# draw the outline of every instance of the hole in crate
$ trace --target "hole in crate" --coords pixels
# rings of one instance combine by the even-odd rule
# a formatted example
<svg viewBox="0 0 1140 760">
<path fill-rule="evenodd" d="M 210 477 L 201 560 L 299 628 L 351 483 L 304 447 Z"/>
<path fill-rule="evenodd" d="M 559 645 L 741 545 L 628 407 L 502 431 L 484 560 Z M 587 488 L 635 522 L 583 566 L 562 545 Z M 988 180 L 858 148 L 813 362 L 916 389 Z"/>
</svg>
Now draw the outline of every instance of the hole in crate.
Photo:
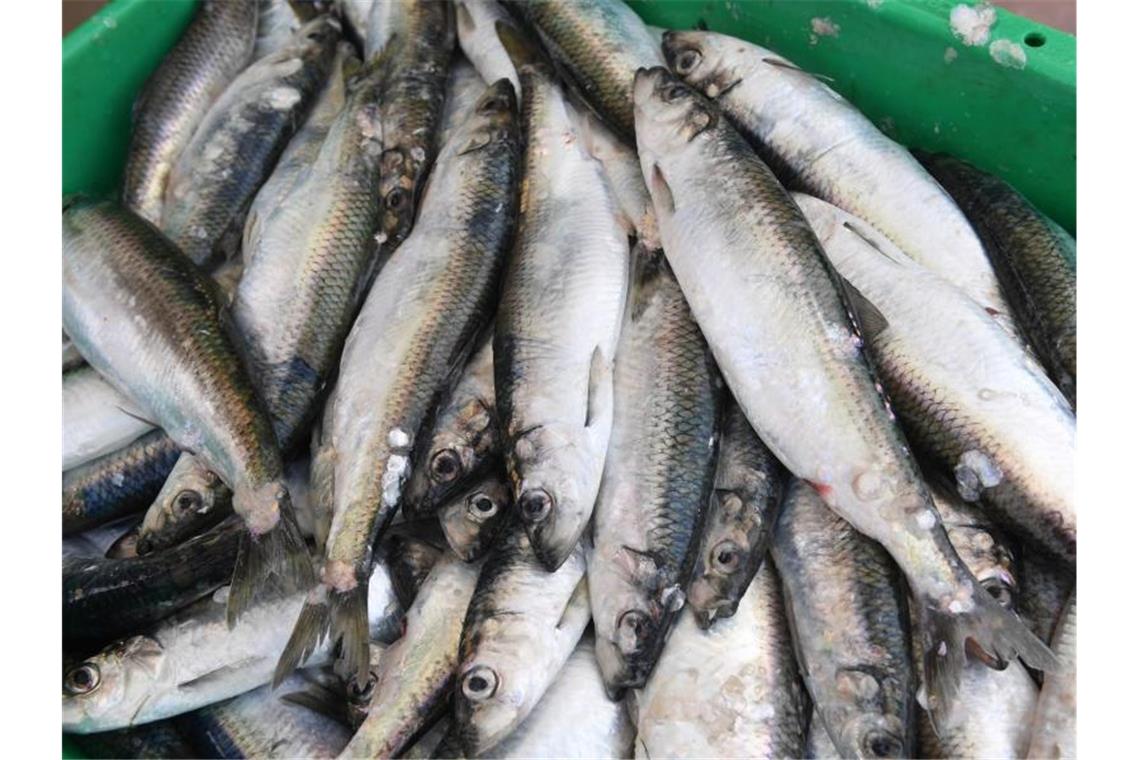
<svg viewBox="0 0 1140 760">
<path fill-rule="evenodd" d="M 1046 37 L 1041 33 L 1036 31 L 1025 34 L 1024 41 L 1028 46 L 1036 48 L 1041 47 L 1046 43 Z"/>
</svg>

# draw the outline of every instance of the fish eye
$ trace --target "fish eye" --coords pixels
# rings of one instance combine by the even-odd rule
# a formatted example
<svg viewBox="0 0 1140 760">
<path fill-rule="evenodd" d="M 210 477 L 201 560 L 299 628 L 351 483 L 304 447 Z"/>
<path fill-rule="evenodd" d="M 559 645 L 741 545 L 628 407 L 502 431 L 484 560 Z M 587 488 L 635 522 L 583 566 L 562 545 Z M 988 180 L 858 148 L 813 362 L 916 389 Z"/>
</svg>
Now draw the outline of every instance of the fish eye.
<svg viewBox="0 0 1140 760">
<path fill-rule="evenodd" d="M 711 551 L 709 561 L 714 570 L 720 573 L 725 574 L 733 572 L 739 567 L 741 553 L 739 547 L 729 540 L 725 540 L 716 545 Z"/>
<path fill-rule="evenodd" d="M 1003 607 L 1008 608 L 1012 608 L 1014 601 L 1014 595 L 1012 590 L 1007 584 L 996 578 L 989 578 L 982 582 L 982 587 Z"/>
<path fill-rule="evenodd" d="M 203 504 L 203 500 L 200 494 L 192 490 L 184 490 L 177 495 L 175 501 L 176 508 L 181 512 L 200 509 Z"/>
<path fill-rule="evenodd" d="M 519 503 L 523 519 L 529 522 L 538 522 L 544 519 L 551 511 L 553 504 L 553 498 L 543 489 L 533 489 L 522 494 Z"/>
<path fill-rule="evenodd" d="M 99 686 L 101 679 L 101 674 L 97 664 L 90 662 L 84 662 L 69 671 L 65 676 L 63 686 L 66 693 L 72 695 L 81 695 L 91 692 Z"/>
<path fill-rule="evenodd" d="M 462 689 L 464 696 L 473 701 L 480 701 L 490 698 L 496 692 L 499 680 L 497 674 L 489 667 L 480 665 L 473 668 L 464 675 L 462 683 Z"/>
<path fill-rule="evenodd" d="M 497 112 L 506 110 L 508 107 L 507 99 L 501 95 L 488 98 L 478 106 L 477 111 L 483 115 L 489 115 Z"/>
<path fill-rule="evenodd" d="M 389 193 L 385 199 L 385 203 L 388 208 L 394 210 L 398 210 L 404 206 L 406 201 L 406 194 L 401 188 L 396 188 Z"/>
<path fill-rule="evenodd" d="M 686 85 L 677 83 L 673 85 L 666 90 L 664 94 L 664 100 L 667 102 L 672 102 L 683 98 L 689 93 L 689 89 Z"/>
<path fill-rule="evenodd" d="M 648 634 L 649 630 L 649 618 L 645 613 L 638 610 L 628 610 L 620 618 L 618 624 L 618 644 L 621 651 L 627 655 L 633 654 L 639 650 Z"/>
<path fill-rule="evenodd" d="M 451 482 L 459 476 L 462 468 L 461 460 L 457 452 L 452 449 L 445 449 L 436 453 L 431 459 L 430 468 L 432 479 L 441 483 Z"/>
<path fill-rule="evenodd" d="M 686 49 L 678 54 L 675 60 L 674 67 L 677 73 L 682 75 L 690 73 L 701 62 L 701 56 L 700 52 L 694 49 Z"/>
<path fill-rule="evenodd" d="M 498 511 L 498 507 L 497 503 L 483 492 L 478 492 L 469 496 L 467 500 L 468 512 L 474 517 L 479 520 L 485 520 L 495 515 Z"/>
<path fill-rule="evenodd" d="M 874 730 L 869 732 L 863 737 L 862 744 L 863 753 L 868 757 L 886 758 L 903 756 L 903 746 L 899 738 L 888 732 Z"/>
</svg>

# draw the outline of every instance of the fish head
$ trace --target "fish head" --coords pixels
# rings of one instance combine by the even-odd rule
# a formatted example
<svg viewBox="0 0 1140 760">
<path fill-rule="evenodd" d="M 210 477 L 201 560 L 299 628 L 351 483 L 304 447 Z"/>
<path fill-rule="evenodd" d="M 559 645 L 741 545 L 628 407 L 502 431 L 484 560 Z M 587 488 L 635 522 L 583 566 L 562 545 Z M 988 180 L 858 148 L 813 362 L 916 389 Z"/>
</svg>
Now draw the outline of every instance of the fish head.
<svg viewBox="0 0 1140 760">
<path fill-rule="evenodd" d="M 496 472 L 465 493 L 452 500 L 439 510 L 439 520 L 448 544 L 465 561 L 472 561 L 482 555 L 489 547 L 510 513 L 510 493 L 506 484 Z"/>
<path fill-rule="evenodd" d="M 932 484 L 930 490 L 933 503 L 946 530 L 947 535 L 956 553 L 985 590 L 1007 609 L 1015 609 L 1018 590 L 1015 568 L 1015 558 L 1009 541 L 978 507 L 965 502 L 942 486 Z"/>
<path fill-rule="evenodd" d="M 460 146 L 460 153 L 464 155 L 487 145 L 494 141 L 509 139 L 518 135 L 517 94 L 510 80 L 502 77 L 487 87 L 475 103 L 469 116 L 456 132 L 456 138 Z"/>
<path fill-rule="evenodd" d="M 758 510 L 749 508 L 743 495 L 735 490 L 719 489 L 711 496 L 715 503 L 708 513 L 708 523 L 701 537 L 700 549 L 695 561 L 693 577 L 689 587 L 688 600 L 701 627 L 707 629 L 715 619 L 733 616 L 740 600 L 764 558 L 771 522 L 765 521 Z"/>
<path fill-rule="evenodd" d="M 449 409 L 441 419 L 422 465 L 417 467 L 409 483 L 405 505 L 417 516 L 429 514 L 457 494 L 468 478 L 485 467 L 492 452 L 498 445 L 497 429 L 491 409 L 482 399 L 472 398 L 453 409 Z"/>
<path fill-rule="evenodd" d="M 837 749 L 843 757 L 873 758 L 900 758 L 909 757 L 913 754 L 907 745 L 905 728 L 897 716 L 874 712 L 864 712 L 851 715 L 841 726 L 839 741 L 835 742 Z"/>
<path fill-rule="evenodd" d="M 703 142 L 700 137 L 707 134 L 720 121 L 720 112 L 717 106 L 663 67 L 655 67 L 650 69 L 640 68 L 635 75 L 633 90 L 637 147 L 645 176 L 651 177 L 648 167 L 668 157 L 683 157 L 691 152 L 690 148 Z M 652 180 L 648 184 L 656 205 L 660 209 Z"/>
<path fill-rule="evenodd" d="M 662 40 L 662 49 L 667 63 L 671 71 L 684 82 L 710 98 L 715 98 L 731 89 L 741 81 L 755 61 L 755 56 L 747 55 L 743 42 L 730 36 L 696 30 L 675 30 L 664 33 Z"/>
<path fill-rule="evenodd" d="M 63 730 L 84 733 L 112 727 L 124 727 L 132 724 L 150 697 L 165 660 L 165 653 L 160 643 L 148 636 L 137 636 L 112 644 L 97 654 L 67 669 L 63 678 Z"/>
<path fill-rule="evenodd" d="M 899 681 L 881 668 L 865 664 L 853 664 L 835 671 L 835 688 L 826 692 L 835 696 L 816 705 L 840 754 L 845 757 L 874 758 L 888 758 L 907 757 L 912 754 L 908 732 L 902 716 L 897 713 L 908 704 L 909 693 Z"/>
<path fill-rule="evenodd" d="M 385 539 L 385 560 L 392 586 L 397 598 L 405 609 L 411 606 L 421 585 L 443 553 L 443 548 L 428 540 L 409 535 L 393 535 Z"/>
<path fill-rule="evenodd" d="M 217 475 L 191 454 L 184 453 L 179 459 L 155 500 L 148 509 L 139 530 L 137 545 L 138 554 L 143 555 L 175 545 L 215 524 L 230 512 L 230 491 Z"/>
<path fill-rule="evenodd" d="M 542 692 L 541 676 L 534 667 L 528 667 L 527 644 L 518 640 L 517 636 L 507 636 L 497 641 L 493 635 L 481 637 L 477 651 L 458 668 L 458 682 L 454 700 L 455 727 L 467 757 L 476 757 L 492 748 L 513 731 L 525 716 L 523 710 L 534 706 L 527 696 Z"/>
</svg>

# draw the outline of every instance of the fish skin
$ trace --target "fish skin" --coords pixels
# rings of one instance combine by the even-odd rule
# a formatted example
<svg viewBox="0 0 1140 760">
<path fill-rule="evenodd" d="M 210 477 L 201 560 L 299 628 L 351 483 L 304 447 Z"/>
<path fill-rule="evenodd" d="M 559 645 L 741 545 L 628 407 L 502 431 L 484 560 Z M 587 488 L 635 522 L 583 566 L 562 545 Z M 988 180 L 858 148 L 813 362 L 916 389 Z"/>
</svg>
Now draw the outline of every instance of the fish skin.
<svg viewBox="0 0 1140 760">
<path fill-rule="evenodd" d="M 280 650 L 305 599 L 305 592 L 257 601 L 232 628 L 226 621 L 226 587 L 137 635 L 115 643 L 71 668 L 65 676 L 63 695 L 63 732 L 68 733 L 91 733 L 147 723 L 185 713 L 243 693 L 268 683 L 273 675 L 276 653 Z M 402 614 L 382 562 L 376 564 L 370 586 L 369 625 L 378 629 L 392 627 Z M 74 683 L 77 670 L 93 668 L 98 672 L 95 688 L 69 691 L 66 685 Z M 315 666 L 332 662 L 332 646 L 319 647 L 310 663 Z"/>
<path fill-rule="evenodd" d="M 779 580 L 769 562 L 761 566 L 744 595 L 737 614 L 704 631 L 688 611 L 682 615 L 661 656 L 658 666 L 644 687 L 634 693 L 636 736 L 634 756 L 641 759 L 668 757 L 775 758 L 802 757 L 811 708 L 796 669 L 792 642 L 784 616 Z"/>
<path fill-rule="evenodd" d="M 350 38 L 357 50 L 363 51 L 367 41 L 368 15 L 373 5 L 373 0 L 334 0 L 334 11 L 344 24 L 346 36 Z"/>
<path fill-rule="evenodd" d="M 489 335 L 468 362 L 458 382 L 436 414 L 433 429 L 424 454 L 409 483 L 403 509 L 408 518 L 428 516 L 437 512 L 469 490 L 476 478 L 491 471 L 495 465 L 495 455 L 500 449 L 499 426 L 496 414 L 492 341 Z"/>
<path fill-rule="evenodd" d="M 448 545 L 462 559 L 469 562 L 480 558 L 490 551 L 496 538 L 502 531 L 513 514 L 509 487 L 502 473 L 501 462 L 496 462 L 488 476 L 475 483 L 464 493 L 444 504 L 438 511 L 439 521 Z"/>
<path fill-rule="evenodd" d="M 708 348 L 661 251 L 641 256 L 635 266 L 629 311 L 621 334 L 614 375 L 614 424 L 594 518 L 593 541 L 588 567 L 598 660 L 611 694 L 618 695 L 627 687 L 642 687 L 652 671 L 690 584 L 714 481 L 722 384 Z"/>
<path fill-rule="evenodd" d="M 954 548 L 967 567 L 979 582 L 1002 606 L 1016 611 L 1021 597 L 1021 584 L 1013 544 L 986 513 L 976 505 L 967 503 L 937 480 L 928 480 L 932 499 Z"/>
<path fill-rule="evenodd" d="M 586 555 L 581 544 L 557 570 L 549 573 L 534 555 L 524 526 L 516 520 L 503 531 L 484 564 L 467 612 L 460 641 L 456 691 L 453 697 L 453 724 L 465 753 L 473 757 L 490 752 L 525 720 L 563 668 L 590 621 L 590 605 L 585 583 Z"/>
<path fill-rule="evenodd" d="M 1018 597 L 1018 614 L 1042 641 L 1051 641 L 1056 626 L 1068 597 L 1075 587 L 1075 577 L 1067 571 L 1062 569 L 1045 553 L 1035 551 L 1030 547 L 1022 547 L 1019 566 L 1021 582 Z"/>
<path fill-rule="evenodd" d="M 820 80 L 775 53 L 733 37 L 702 31 L 670 31 L 663 35 L 662 48 L 671 68 L 681 79 L 715 101 L 727 117 L 756 149 L 785 185 L 821 198 L 872 223 L 913 259 L 948 278 L 994 314 L 1013 335 L 1020 334 L 980 240 L 954 201 L 905 148 L 884 135 L 869 119 Z M 692 52 L 699 56 L 693 64 Z"/>
<path fill-rule="evenodd" d="M 956 480 L 960 495 L 971 501 L 978 500 L 1004 523 L 1071 567 L 1075 564 L 1077 527 L 1075 470 L 1076 424 L 1075 414 L 1036 360 L 990 318 L 986 311 L 944 279 L 906 258 L 884 237 L 859 220 L 817 199 L 795 196 L 837 271 L 879 314 L 886 327 L 864 328 L 862 338 L 912 445 L 935 463 L 941 475 Z"/>
<path fill-rule="evenodd" d="M 1051 644 L 1061 660 L 1063 666 L 1058 672 L 1046 674 L 1035 711 L 1027 757 L 1076 758 L 1077 677 L 1076 672 L 1077 642 L 1077 620 L 1076 593 L 1075 588 L 1056 627 Z"/>
<path fill-rule="evenodd" d="M 544 60 L 515 29 L 499 24 L 499 35 L 515 35 L 518 74 L 523 88 L 521 108 L 525 147 L 518 233 L 505 277 L 495 328 L 493 352 L 496 402 L 507 471 L 518 513 L 527 522 L 533 549 L 549 571 L 557 569 L 577 544 L 588 523 L 598 491 L 612 423 L 612 368 L 628 288 L 629 248 L 599 163 L 586 153 L 574 129 L 571 109 Z"/>
<path fill-rule="evenodd" d="M 814 483 L 829 505 L 860 532 L 879 542 L 902 567 L 919 602 L 932 708 L 939 713 L 951 705 L 965 654 L 965 639 L 972 638 L 997 666 L 1017 654 L 1048 670 L 1056 665 L 1050 652 L 1011 614 L 1001 609 L 977 584 L 950 545 L 917 468 L 878 386 L 838 283 L 808 223 L 778 181 L 713 104 L 662 69 L 640 70 L 634 86 L 639 156 L 654 203 L 666 255 L 730 389 L 755 430 L 792 474 Z"/>
<path fill-rule="evenodd" d="M 86 758 L 105 758 L 112 760 L 123 758 L 135 758 L 159 760 L 165 758 L 185 758 L 193 756 L 193 750 L 185 736 L 179 731 L 172 721 L 158 721 L 138 727 L 71 737 Z"/>
<path fill-rule="evenodd" d="M 1076 241 L 1069 233 L 1040 212 L 1008 183 L 949 156 L 916 153 L 916 157 L 953 197 L 972 224 L 986 248 L 991 263 L 1014 314 L 1051 378 L 1074 407 L 1076 403 L 1077 314 L 1076 309 Z"/>
<path fill-rule="evenodd" d="M 311 566 L 295 524 L 288 492 L 282 481 L 282 464 L 269 420 L 241 364 L 236 347 L 220 317 L 222 302 L 215 286 L 156 229 L 131 212 L 112 203 L 76 201 L 63 216 L 64 325 L 89 363 L 163 428 L 179 447 L 193 452 L 234 491 L 233 507 L 247 525 L 234 574 L 235 593 L 231 595 L 231 620 L 237 617 L 270 575 L 277 575 L 281 588 L 311 584 Z"/>
<path fill-rule="evenodd" d="M 252 60 L 256 61 L 280 49 L 288 44 L 293 35 L 305 21 L 311 19 L 312 14 L 307 18 L 302 18 L 301 9 L 307 5 L 312 6 L 312 2 L 289 0 L 257 0 L 258 11 L 257 34 Z"/>
<path fill-rule="evenodd" d="M 511 24 L 511 16 L 504 7 L 495 0 L 455 0 L 456 20 L 458 43 L 463 52 L 484 81 L 492 82 L 502 78 L 509 79 L 517 95 L 521 95 L 521 86 L 516 70 L 497 33 L 496 22 Z"/>
<path fill-rule="evenodd" d="M 634 125 L 632 87 L 634 75 L 638 68 L 665 65 L 658 42 L 633 10 L 618 0 L 528 0 L 508 3 L 508 7 L 522 17 L 536 32 L 565 79 L 572 83 L 595 111 L 627 142 L 634 143 Z"/>
<path fill-rule="evenodd" d="M 431 720 L 435 713 L 445 702 L 454 681 L 463 622 L 463 612 L 473 595 L 482 563 L 465 563 L 449 553 L 440 558 L 425 581 L 407 615 L 405 635 L 383 653 L 368 715 L 340 756 L 345 758 L 368 757 L 393 757 L 399 754 Z"/>
<path fill-rule="evenodd" d="M 63 374 L 63 470 L 67 471 L 121 449 L 153 429 L 154 424 L 142 418 L 143 412 L 91 367 L 84 364 Z"/>
<path fill-rule="evenodd" d="M 807 734 L 804 756 L 807 760 L 841 760 L 842 756 L 835 747 L 828 734 L 817 709 L 813 711 Z"/>
<path fill-rule="evenodd" d="M 714 487 L 701 536 L 692 579 L 688 586 L 687 600 L 702 628 L 707 628 L 718 618 L 731 616 L 759 566 L 765 559 L 783 498 L 787 473 L 755 433 L 735 402 L 731 402 L 724 414 Z"/>
<path fill-rule="evenodd" d="M 238 248 L 250 202 L 271 171 L 294 131 L 304 119 L 332 65 L 340 26 L 326 15 L 301 27 L 286 46 L 252 64 L 233 80 L 211 106 L 171 170 L 166 188 L 159 227 L 195 263 L 206 267 L 232 257 Z"/>
<path fill-rule="evenodd" d="M 231 521 L 180 546 L 145 557 L 126 559 L 91 558 L 65 562 L 63 569 L 63 631 L 68 642 L 92 642 L 102 644 L 117 636 L 128 635 L 159 621 L 171 613 L 188 606 L 226 583 L 237 551 L 242 529 L 239 521 Z"/>
<path fill-rule="evenodd" d="M 447 80 L 444 100 L 439 119 L 439 127 L 437 131 L 436 152 L 445 145 L 452 132 L 461 125 L 486 87 L 498 79 L 487 80 L 481 77 L 477 70 L 463 57 L 462 53 L 456 52 L 453 56 Z"/>
<path fill-rule="evenodd" d="M 384 6 L 393 18 L 393 38 L 383 49 L 383 66 L 389 72 L 384 85 L 379 117 L 384 146 L 378 195 L 381 205 L 378 239 L 382 260 L 408 237 L 417 216 L 428 172 L 436 158 L 437 133 L 445 97 L 449 64 L 455 45 L 454 12 L 448 0 L 381 0 L 373 4 L 373 12 Z M 365 63 L 373 62 L 374 56 L 366 52 Z M 370 27 L 369 46 L 373 35 Z"/>
<path fill-rule="evenodd" d="M 257 0 L 209 0 L 202 4 L 185 32 L 147 81 L 134 104 L 133 123 L 124 172 L 122 203 L 152 223 L 158 224 L 162 216 L 163 199 L 172 169 L 210 107 L 230 83 L 252 61 L 257 29 Z"/>
<path fill-rule="evenodd" d="M 138 531 L 137 551 L 140 556 L 176 545 L 218 523 L 232 512 L 231 507 L 232 491 L 222 483 L 221 479 L 192 454 L 182 452 L 154 501 L 147 510 Z"/>
<path fill-rule="evenodd" d="M 392 583 L 401 605 L 406 609 L 410 608 L 414 602 L 420 588 L 434 566 L 447 551 L 444 543 L 414 530 L 410 533 L 393 531 L 382 538 L 384 562 L 389 566 Z"/>
<path fill-rule="evenodd" d="M 306 433 L 319 396 L 336 369 L 346 337 L 366 292 L 365 283 L 376 264 L 375 234 L 379 205 L 374 191 L 380 179 L 381 136 L 379 114 L 383 70 L 367 71 L 343 87 L 348 91 L 340 94 L 333 88 L 317 107 L 332 110 L 342 101 L 310 163 L 297 171 L 289 188 L 271 188 L 257 219 L 257 234 L 246 236 L 253 247 L 245 252 L 248 262 L 235 296 L 232 315 L 237 329 L 243 338 L 251 373 L 273 421 L 277 438 L 284 452 L 296 449 Z M 307 126 L 298 137 L 316 141 Z M 314 115 L 323 119 L 327 115 L 320 110 Z M 286 156 L 299 162 L 306 157 Z M 311 150 L 303 145 L 299 149 L 305 154 Z"/>
<path fill-rule="evenodd" d="M 514 98 L 507 81 L 489 86 L 463 127 L 456 132 L 438 159 L 419 215 L 423 223 L 382 268 L 345 343 L 335 393 L 329 400 L 321 435 L 329 445 L 317 457 L 329 457 L 334 508 L 318 589 L 312 605 L 307 606 L 281 662 L 281 675 L 288 673 L 325 634 L 342 641 L 341 672 L 362 687 L 367 675 L 367 640 L 362 637 L 360 596 L 366 589 L 373 541 L 396 513 L 432 411 L 456 379 L 492 314 L 495 294 L 513 234 L 519 172 L 519 135 Z"/>
<path fill-rule="evenodd" d="M 64 332 L 62 344 L 62 371 L 65 375 L 70 371 L 78 368 L 82 366 L 86 363 L 78 351 L 69 337 Z"/>
<path fill-rule="evenodd" d="M 62 491 L 63 534 L 67 536 L 124 516 L 145 510 L 159 492 L 181 454 L 179 447 L 161 430 L 152 430 L 126 446 L 64 473 Z"/>
<path fill-rule="evenodd" d="M 790 484 L 772 541 L 771 553 L 783 585 L 784 598 L 801 673 L 818 717 L 837 751 L 844 757 L 914 757 L 918 711 L 913 699 L 918 683 L 912 662 L 910 621 L 903 579 L 892 559 L 881 547 L 858 532 L 826 506 L 810 484 L 797 479 Z"/>
</svg>

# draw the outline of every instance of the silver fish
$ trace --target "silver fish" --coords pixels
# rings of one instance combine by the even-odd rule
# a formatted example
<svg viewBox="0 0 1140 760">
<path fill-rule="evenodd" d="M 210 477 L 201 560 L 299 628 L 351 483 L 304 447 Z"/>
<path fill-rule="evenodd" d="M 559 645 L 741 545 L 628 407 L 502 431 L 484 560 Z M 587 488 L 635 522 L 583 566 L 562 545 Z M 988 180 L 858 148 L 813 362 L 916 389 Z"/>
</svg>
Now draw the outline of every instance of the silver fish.
<svg viewBox="0 0 1140 760">
<path fill-rule="evenodd" d="M 63 374 L 63 470 L 69 470 L 122 448 L 154 428 L 139 408 L 90 366 L 84 365 Z"/>
<path fill-rule="evenodd" d="M 437 151 L 445 144 L 454 130 L 461 126 L 477 100 L 483 93 L 487 85 L 497 80 L 484 80 L 468 60 L 457 54 L 451 65 L 448 76 L 445 95 L 439 119 L 439 128 L 437 134 Z"/>
<path fill-rule="evenodd" d="M 162 489 L 146 512 L 139 529 L 136 547 L 140 556 L 172 546 L 211 527 L 231 513 L 231 492 L 216 474 L 211 471 L 194 455 L 184 452 L 174 466 Z"/>
<path fill-rule="evenodd" d="M 464 53 L 484 80 L 490 83 L 504 77 L 509 79 L 516 93 L 521 96 L 521 85 L 516 70 L 500 40 L 496 28 L 497 23 L 512 24 L 510 14 L 495 0 L 455 0 L 458 41 Z"/>
<path fill-rule="evenodd" d="M 1051 642 L 1061 661 L 1062 667 L 1058 672 L 1047 674 L 1036 706 L 1027 757 L 1076 758 L 1077 683 L 1076 672 L 1077 645 L 1076 640 L 1077 617 L 1076 594 L 1074 590 L 1059 620 Z"/>
<path fill-rule="evenodd" d="M 449 546 L 459 557 L 469 562 L 480 558 L 492 548 L 494 541 L 512 514 L 509 488 L 500 471 L 501 465 L 497 462 L 492 472 L 470 487 L 466 493 L 462 493 L 444 504 L 438 511 L 439 522 Z"/>
</svg>

